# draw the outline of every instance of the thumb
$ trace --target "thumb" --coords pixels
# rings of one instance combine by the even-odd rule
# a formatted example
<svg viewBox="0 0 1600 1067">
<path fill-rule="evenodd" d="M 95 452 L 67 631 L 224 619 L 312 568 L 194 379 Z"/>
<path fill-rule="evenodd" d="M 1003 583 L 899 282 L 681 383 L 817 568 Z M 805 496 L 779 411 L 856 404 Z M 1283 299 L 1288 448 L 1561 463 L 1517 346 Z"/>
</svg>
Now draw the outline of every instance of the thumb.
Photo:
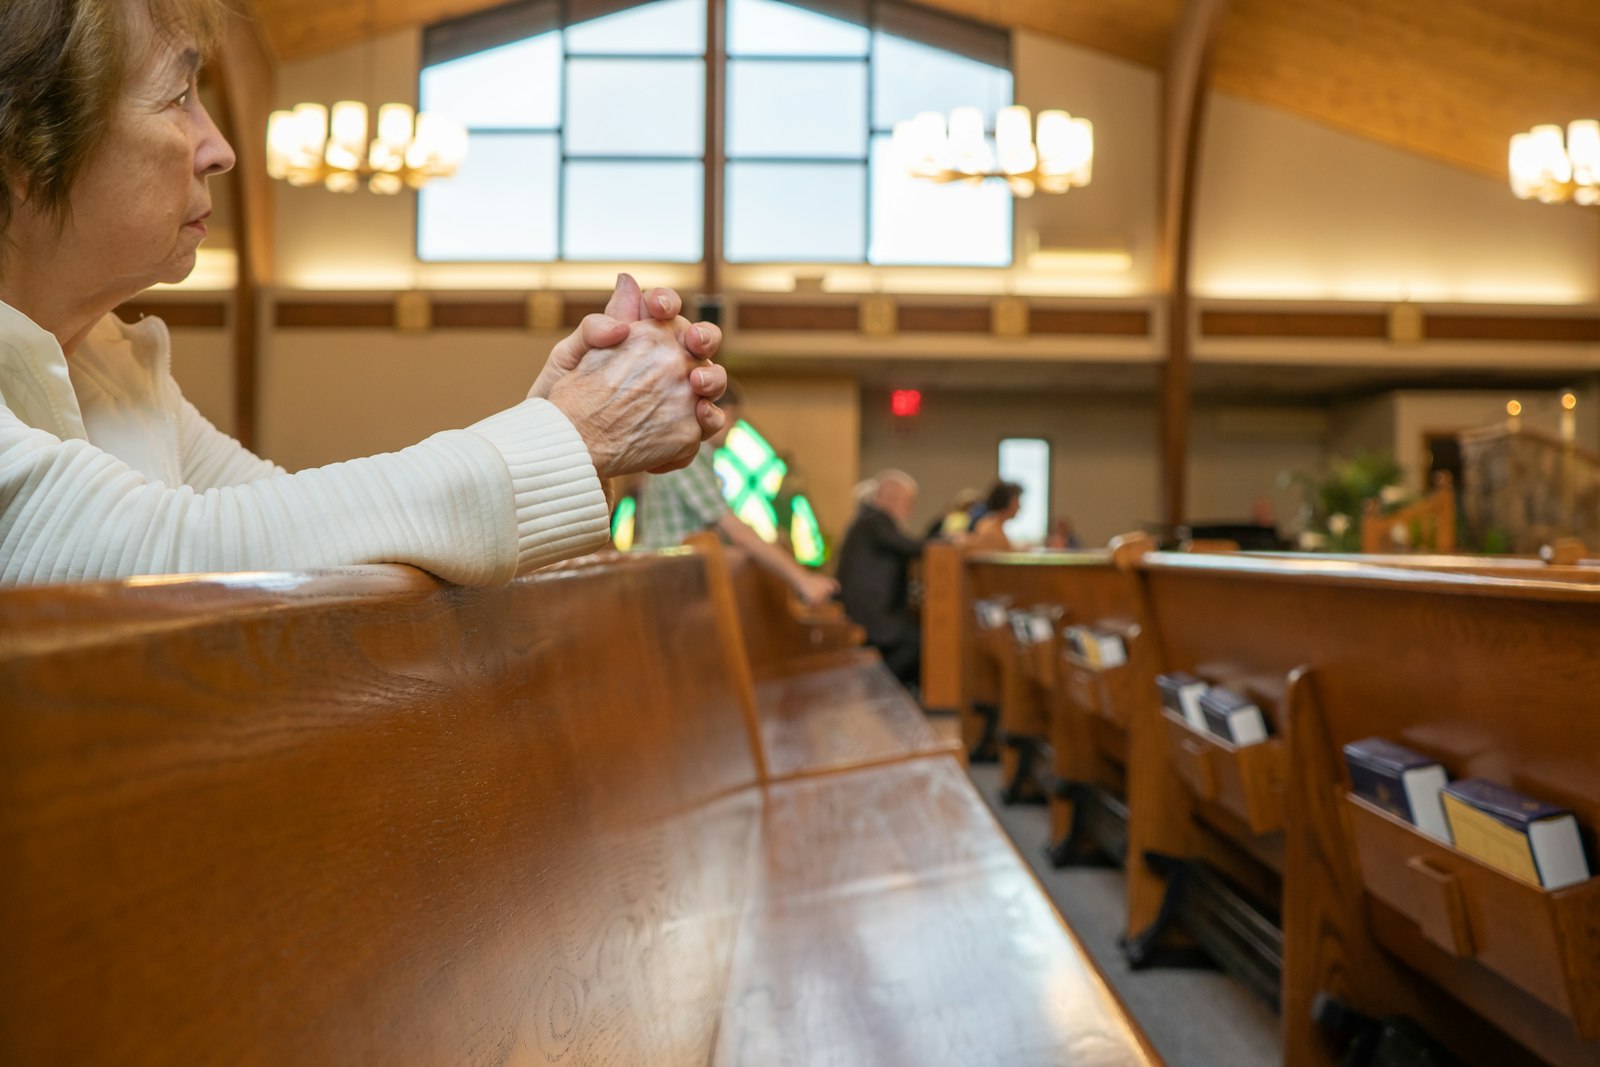
<svg viewBox="0 0 1600 1067">
<path fill-rule="evenodd" d="M 618 274 L 615 290 L 606 307 L 605 313 L 613 319 L 625 323 L 637 322 L 641 317 L 642 294 L 637 281 L 628 273 Z"/>
</svg>

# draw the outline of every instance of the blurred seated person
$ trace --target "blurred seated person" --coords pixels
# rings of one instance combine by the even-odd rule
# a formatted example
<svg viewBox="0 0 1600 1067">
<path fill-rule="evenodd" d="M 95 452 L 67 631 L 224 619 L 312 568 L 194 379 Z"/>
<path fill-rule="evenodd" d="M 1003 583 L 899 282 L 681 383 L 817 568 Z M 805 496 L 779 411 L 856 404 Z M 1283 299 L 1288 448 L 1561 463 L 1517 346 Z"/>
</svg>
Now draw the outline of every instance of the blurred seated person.
<svg viewBox="0 0 1600 1067">
<path fill-rule="evenodd" d="M 155 283 L 180 281 L 192 271 L 212 207 L 207 180 L 232 168 L 236 158 L 196 92 L 200 68 L 230 15 L 222 0 L 8 0 L 0 6 L 0 585 L 201 571 L 295 569 L 386 562 L 410 563 L 456 583 L 487 585 L 605 545 L 609 518 L 601 478 L 684 465 L 725 420 L 710 401 L 720 394 L 726 373 L 709 362 L 721 339 L 715 328 L 681 320 L 677 295 L 621 279 L 606 316 L 592 316 L 544 360 L 527 398 L 464 429 L 449 430 L 395 453 L 289 474 L 216 429 L 183 396 L 172 374 L 169 334 L 158 318 L 126 326 L 112 310 Z"/>
<path fill-rule="evenodd" d="M 983 497 L 977 489 L 965 488 L 959 492 L 945 511 L 935 517 L 927 529 L 925 536 L 930 539 L 938 537 L 955 538 L 967 532 L 970 528 L 972 520 L 972 511 Z"/>
<path fill-rule="evenodd" d="M 1003 526 L 1018 514 L 1023 490 L 1019 484 L 1000 480 L 989 492 L 968 536 L 961 542 L 964 547 L 979 551 L 1010 551 L 1012 546 Z"/>
<path fill-rule="evenodd" d="M 1045 548 L 1060 550 L 1076 550 L 1082 547 L 1081 541 L 1077 536 L 1070 519 L 1064 517 L 1058 517 L 1053 524 L 1045 542 Z"/>
<path fill-rule="evenodd" d="M 844 537 L 838 556 L 837 570 L 843 603 L 848 616 L 865 629 L 868 643 L 879 651 L 891 672 L 906 686 L 917 684 L 920 668 L 921 630 L 908 605 L 910 563 L 921 556 L 923 543 L 903 531 L 914 506 L 918 490 L 916 481 L 900 470 L 885 470 L 870 480 L 868 491 Z"/>
<path fill-rule="evenodd" d="M 730 543 L 746 552 L 756 564 L 784 581 L 805 603 L 815 605 L 830 599 L 840 588 L 835 580 L 802 567 L 788 551 L 767 542 L 733 513 L 724 496 L 714 465 L 714 455 L 742 414 L 743 398 L 736 384 L 729 379 L 720 404 L 726 424 L 700 447 L 692 462 L 682 469 L 648 478 L 639 501 L 639 548 L 656 549 L 679 546 L 689 535 L 712 528 Z"/>
</svg>

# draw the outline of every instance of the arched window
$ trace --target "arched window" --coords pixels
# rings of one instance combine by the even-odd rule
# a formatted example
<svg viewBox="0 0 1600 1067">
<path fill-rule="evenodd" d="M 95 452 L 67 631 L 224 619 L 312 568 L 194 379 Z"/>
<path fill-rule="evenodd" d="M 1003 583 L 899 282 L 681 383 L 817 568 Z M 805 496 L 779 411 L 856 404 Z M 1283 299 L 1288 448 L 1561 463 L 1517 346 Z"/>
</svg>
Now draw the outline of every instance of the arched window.
<svg viewBox="0 0 1600 1067">
<path fill-rule="evenodd" d="M 937 186 L 905 176 L 889 157 L 893 124 L 922 111 L 977 105 L 990 116 L 1013 99 L 1007 35 L 889 0 L 530 0 L 431 28 L 425 36 L 420 104 L 453 115 L 469 127 L 469 158 L 457 178 L 425 187 L 419 198 L 418 256 L 430 261 L 699 261 L 703 256 L 706 211 L 723 214 L 723 257 L 730 262 L 815 262 L 1006 267 L 1012 259 L 1011 197 L 1003 185 Z M 709 17 L 726 18 L 723 128 L 707 131 L 706 73 Z M 706 159 L 726 158 L 722 195 L 706 188 Z"/>
</svg>

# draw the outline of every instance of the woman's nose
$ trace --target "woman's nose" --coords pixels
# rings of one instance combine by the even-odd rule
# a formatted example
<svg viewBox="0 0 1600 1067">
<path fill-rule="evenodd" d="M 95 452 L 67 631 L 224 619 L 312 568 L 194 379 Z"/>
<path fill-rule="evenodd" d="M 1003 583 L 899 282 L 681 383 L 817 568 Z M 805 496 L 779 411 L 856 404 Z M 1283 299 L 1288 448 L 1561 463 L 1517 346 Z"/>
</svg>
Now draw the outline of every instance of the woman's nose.
<svg viewBox="0 0 1600 1067">
<path fill-rule="evenodd" d="M 202 103 L 198 109 L 201 117 L 200 130 L 200 140 L 196 150 L 195 167 L 197 175 L 210 176 L 224 173 L 232 169 L 236 162 L 235 152 L 212 119 Z"/>
</svg>

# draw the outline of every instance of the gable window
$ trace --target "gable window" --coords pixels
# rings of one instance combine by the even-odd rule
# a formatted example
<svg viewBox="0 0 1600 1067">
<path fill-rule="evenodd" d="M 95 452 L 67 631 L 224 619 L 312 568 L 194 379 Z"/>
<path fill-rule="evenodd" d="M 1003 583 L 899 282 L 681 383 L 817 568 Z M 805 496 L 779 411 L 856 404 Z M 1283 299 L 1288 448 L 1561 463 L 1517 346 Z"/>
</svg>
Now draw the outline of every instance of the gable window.
<svg viewBox="0 0 1600 1067">
<path fill-rule="evenodd" d="M 450 114 L 469 128 L 468 156 L 456 178 L 424 187 L 418 198 L 418 257 L 430 261 L 615 261 L 697 262 L 703 256 L 706 0 L 659 0 L 634 6 L 603 0 L 550 1 L 497 10 L 428 31 L 420 88 L 421 107 Z"/>
<path fill-rule="evenodd" d="M 993 123 L 996 112 L 1013 101 L 1007 38 L 900 4 L 847 0 L 728 0 L 727 190 L 725 256 L 731 262 L 865 262 L 888 265 L 1008 266 L 1012 259 L 1012 209 L 1010 193 L 999 184 L 940 186 L 908 176 L 889 148 L 894 124 L 922 112 L 978 105 Z"/>
<path fill-rule="evenodd" d="M 978 105 L 990 119 L 1013 98 L 1007 35 L 890 0 L 528 0 L 431 28 L 425 38 L 420 104 L 456 117 L 469 128 L 469 155 L 456 179 L 427 186 L 419 195 L 418 256 L 428 261 L 698 261 L 703 258 L 706 211 L 722 212 L 723 258 L 732 263 L 861 263 L 1006 267 L 1012 260 L 1012 200 L 1004 185 L 937 185 L 907 176 L 890 148 L 893 125 L 920 112 Z M 724 120 L 719 130 L 706 130 L 707 19 L 725 17 Z M 721 194 L 706 187 L 706 160 L 725 159 Z"/>
</svg>

